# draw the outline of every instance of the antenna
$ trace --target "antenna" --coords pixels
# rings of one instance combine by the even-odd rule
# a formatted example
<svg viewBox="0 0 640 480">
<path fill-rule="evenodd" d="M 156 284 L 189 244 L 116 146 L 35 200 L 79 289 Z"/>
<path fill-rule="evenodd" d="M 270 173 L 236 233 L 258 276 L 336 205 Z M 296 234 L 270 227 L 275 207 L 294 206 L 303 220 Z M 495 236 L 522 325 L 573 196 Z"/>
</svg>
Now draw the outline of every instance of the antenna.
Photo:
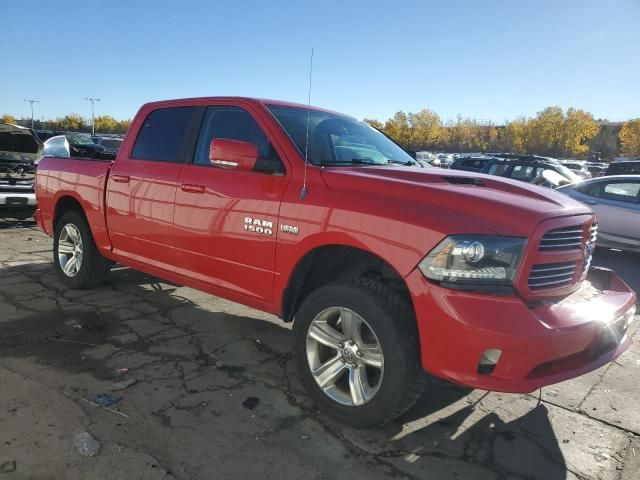
<svg viewBox="0 0 640 480">
<path fill-rule="evenodd" d="M 311 97 L 313 62 L 314 48 L 312 47 L 311 51 L 310 64 L 309 77 L 308 100 L 307 120 L 306 131 L 305 155 L 304 160 L 304 164 L 303 185 L 300 194 L 300 200 L 302 201 L 306 196 L 308 191 L 307 186 L 307 176 L 308 158 L 309 136 L 310 117 Z"/>
</svg>

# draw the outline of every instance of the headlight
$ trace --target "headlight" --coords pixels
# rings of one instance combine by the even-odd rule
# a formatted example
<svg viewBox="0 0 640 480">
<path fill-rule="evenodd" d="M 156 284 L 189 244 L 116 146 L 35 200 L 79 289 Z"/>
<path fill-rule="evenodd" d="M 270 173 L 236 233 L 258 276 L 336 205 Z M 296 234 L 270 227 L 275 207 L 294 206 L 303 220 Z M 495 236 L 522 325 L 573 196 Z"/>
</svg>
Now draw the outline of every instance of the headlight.
<svg viewBox="0 0 640 480">
<path fill-rule="evenodd" d="M 436 281 L 455 283 L 476 284 L 511 285 L 519 263 L 525 242 L 523 238 L 493 236 L 483 235 L 453 235 L 448 237 L 437 246 L 418 264 L 421 271 L 427 278 Z"/>
</svg>

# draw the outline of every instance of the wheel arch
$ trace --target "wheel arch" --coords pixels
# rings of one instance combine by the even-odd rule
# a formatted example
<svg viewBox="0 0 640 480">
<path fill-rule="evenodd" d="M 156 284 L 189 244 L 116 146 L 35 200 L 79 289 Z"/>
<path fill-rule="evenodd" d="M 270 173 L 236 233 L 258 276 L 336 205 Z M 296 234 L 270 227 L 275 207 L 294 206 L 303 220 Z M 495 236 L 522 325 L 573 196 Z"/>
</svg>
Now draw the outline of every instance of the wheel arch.
<svg viewBox="0 0 640 480">
<path fill-rule="evenodd" d="M 315 247 L 305 253 L 296 263 L 292 270 L 282 296 L 281 318 L 287 322 L 291 322 L 304 298 L 316 288 L 322 285 L 341 279 L 352 277 L 366 277 L 375 279 L 387 285 L 403 297 L 413 309 L 413 305 L 406 282 L 400 273 L 386 260 L 373 252 L 355 246 L 342 244 L 330 244 Z"/>
<path fill-rule="evenodd" d="M 54 232 L 60 219 L 63 215 L 69 211 L 77 211 L 83 215 L 86 220 L 86 214 L 82 205 L 79 199 L 74 196 L 70 194 L 62 194 L 56 201 L 53 213 L 52 227 Z"/>
</svg>

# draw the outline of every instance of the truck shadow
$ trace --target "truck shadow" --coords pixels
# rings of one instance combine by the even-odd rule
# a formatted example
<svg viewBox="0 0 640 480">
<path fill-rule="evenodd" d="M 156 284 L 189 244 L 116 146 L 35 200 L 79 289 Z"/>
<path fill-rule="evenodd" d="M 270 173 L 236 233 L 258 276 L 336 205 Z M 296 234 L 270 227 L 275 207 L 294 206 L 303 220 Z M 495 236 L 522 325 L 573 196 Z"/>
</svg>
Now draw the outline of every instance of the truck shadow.
<svg viewBox="0 0 640 480">
<path fill-rule="evenodd" d="M 26 275 L 32 280 L 24 284 L 24 292 L 37 290 L 32 299 L 18 290 L 0 290 L 0 299 L 12 308 L 9 316 L 0 315 L 0 358 L 30 358 L 38 364 L 61 369 L 71 374 L 88 373 L 99 380 L 113 381 L 113 357 L 121 354 L 125 360 L 148 355 L 169 366 L 185 362 L 196 363 L 202 372 L 195 384 L 189 386 L 188 394 L 202 393 L 208 383 L 220 382 L 221 371 L 233 376 L 251 375 L 253 379 L 272 385 L 302 399 L 304 406 L 310 403 L 299 384 L 290 354 L 291 334 L 286 324 L 233 313 L 228 308 L 203 309 L 201 300 L 192 300 L 197 293 L 126 268 L 118 268 L 113 273 L 109 285 L 91 292 L 80 292 L 63 289 L 57 282 L 52 267 L 33 264 L 1 269 L 2 276 Z M 551 480 L 566 478 L 566 465 L 544 405 L 534 407 L 518 418 L 506 422 L 494 409 L 487 409 L 470 398 L 472 391 L 434 379 L 416 405 L 398 420 L 378 429 L 358 431 L 333 422 L 312 407 L 303 407 L 303 415 L 312 417 L 333 432 L 362 445 L 373 455 L 380 455 L 419 478 L 505 478 L 513 476 Z M 32 311 L 39 299 L 54 297 L 57 307 L 38 312 Z M 149 312 L 128 318 L 126 313 L 143 305 L 149 305 Z M 131 296 L 134 300 L 119 307 L 119 296 Z M 288 415 L 296 416 L 299 404 L 293 402 Z M 125 341 L 127 335 L 135 338 Z"/>
<path fill-rule="evenodd" d="M 384 427 L 385 437 L 393 446 L 393 450 L 401 453 L 404 459 L 410 462 L 418 478 L 432 471 L 434 458 L 447 459 L 450 471 L 441 477 L 482 478 L 528 478 L 550 480 L 564 480 L 567 476 L 567 466 L 549 418 L 547 406 L 538 403 L 516 419 L 505 421 L 501 415 L 512 415 L 505 406 L 493 400 L 491 407 L 472 404 L 466 397 L 471 391 L 440 383 L 428 388 L 421 400 L 402 418 Z M 478 471 L 470 469 L 471 465 L 478 467 Z"/>
</svg>

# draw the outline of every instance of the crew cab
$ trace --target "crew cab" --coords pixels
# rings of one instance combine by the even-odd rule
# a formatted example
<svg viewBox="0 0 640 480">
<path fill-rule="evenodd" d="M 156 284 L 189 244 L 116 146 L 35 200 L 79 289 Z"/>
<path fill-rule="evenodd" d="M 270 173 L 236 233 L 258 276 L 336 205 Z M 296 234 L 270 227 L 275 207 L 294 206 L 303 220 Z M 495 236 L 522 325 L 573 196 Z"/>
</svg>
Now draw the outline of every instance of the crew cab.
<svg viewBox="0 0 640 480">
<path fill-rule="evenodd" d="M 143 106 L 134 119 L 115 160 L 44 157 L 37 171 L 38 224 L 54 238 L 53 261 L 63 281 L 72 288 L 94 288 L 104 283 L 114 262 L 280 316 L 293 324 L 294 351 L 300 379 L 322 409 L 342 422 L 361 427 L 384 423 L 406 411 L 422 393 L 428 373 L 471 387 L 504 392 L 527 392 L 588 372 L 613 360 L 631 345 L 627 330 L 634 317 L 636 295 L 612 271 L 590 267 L 598 221 L 586 206 L 558 192 L 495 176 L 419 167 L 410 155 L 383 134 L 354 118 L 317 108 L 270 100 L 215 97 L 154 102 Z"/>
</svg>

